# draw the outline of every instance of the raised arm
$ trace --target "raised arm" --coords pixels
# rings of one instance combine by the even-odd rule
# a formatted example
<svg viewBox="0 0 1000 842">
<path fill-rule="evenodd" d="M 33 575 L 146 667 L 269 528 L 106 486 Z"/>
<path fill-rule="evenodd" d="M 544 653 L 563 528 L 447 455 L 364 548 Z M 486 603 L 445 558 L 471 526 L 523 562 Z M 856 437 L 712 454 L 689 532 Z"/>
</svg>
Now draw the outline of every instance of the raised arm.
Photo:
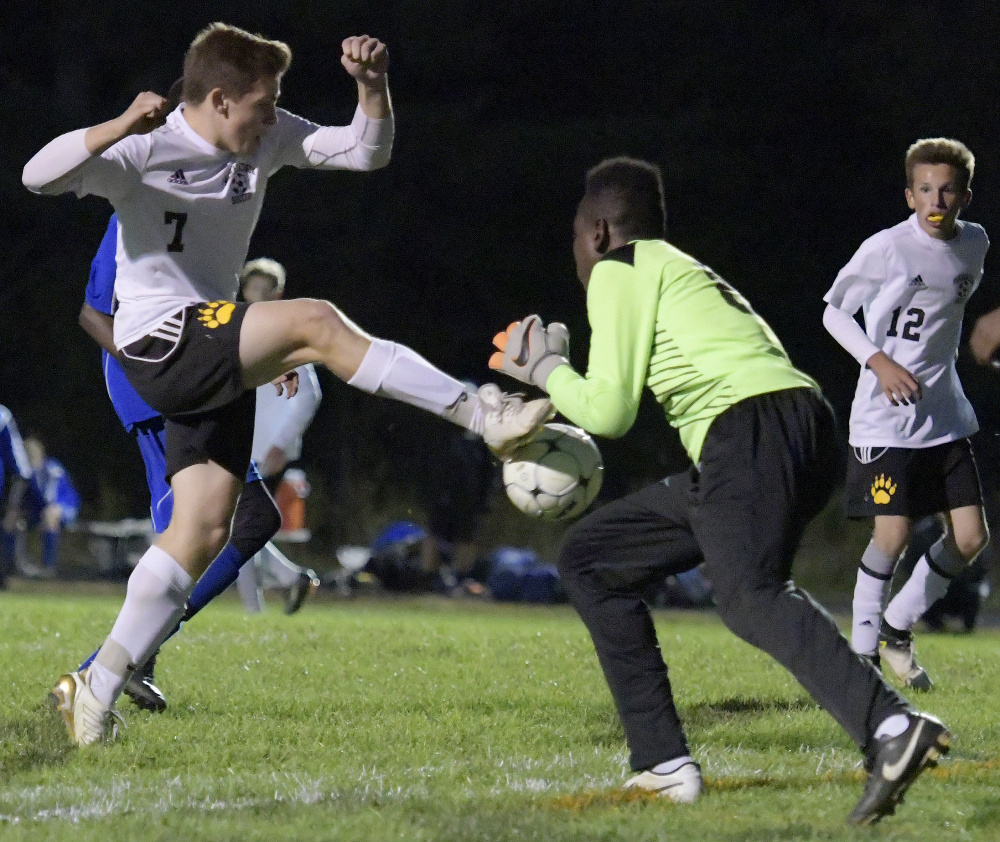
<svg viewBox="0 0 1000 842">
<path fill-rule="evenodd" d="M 390 161 L 394 132 L 394 118 L 387 84 L 388 54 L 384 44 L 368 36 L 355 36 L 343 40 L 341 63 L 358 84 L 359 104 L 350 126 L 319 126 L 303 123 L 308 132 L 302 136 L 301 149 L 292 149 L 277 163 L 326 169 L 345 169 L 369 171 L 384 167 Z"/>
<path fill-rule="evenodd" d="M 166 116 L 167 100 L 152 92 L 142 92 L 123 114 L 109 121 L 88 128 L 75 130 L 55 138 L 31 158 L 25 166 L 22 175 L 23 184 L 32 192 L 55 194 L 63 192 L 69 187 L 68 182 L 77 169 L 129 135 L 147 133 L 163 123 Z"/>
<path fill-rule="evenodd" d="M 366 35 L 347 37 L 342 43 L 342 64 L 349 74 L 356 80 L 358 87 L 359 105 L 366 116 L 372 119 L 381 120 L 391 116 L 391 104 L 387 81 L 387 72 L 389 64 L 388 52 L 383 42 Z"/>
</svg>

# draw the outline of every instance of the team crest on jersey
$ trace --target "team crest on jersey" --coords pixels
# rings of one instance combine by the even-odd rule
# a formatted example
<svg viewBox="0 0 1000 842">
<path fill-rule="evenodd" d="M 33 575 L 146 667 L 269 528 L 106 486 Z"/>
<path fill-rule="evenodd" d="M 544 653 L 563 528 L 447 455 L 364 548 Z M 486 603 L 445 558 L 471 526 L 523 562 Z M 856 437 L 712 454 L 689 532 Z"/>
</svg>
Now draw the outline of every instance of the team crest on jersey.
<svg viewBox="0 0 1000 842">
<path fill-rule="evenodd" d="M 970 294 L 975 282 L 973 277 L 967 273 L 963 273 L 956 277 L 953 282 L 956 293 L 956 299 L 960 301 L 967 297 Z"/>
<path fill-rule="evenodd" d="M 231 171 L 229 191 L 233 205 L 252 199 L 253 194 L 253 187 L 256 180 L 256 169 L 248 163 L 235 163 Z"/>
</svg>

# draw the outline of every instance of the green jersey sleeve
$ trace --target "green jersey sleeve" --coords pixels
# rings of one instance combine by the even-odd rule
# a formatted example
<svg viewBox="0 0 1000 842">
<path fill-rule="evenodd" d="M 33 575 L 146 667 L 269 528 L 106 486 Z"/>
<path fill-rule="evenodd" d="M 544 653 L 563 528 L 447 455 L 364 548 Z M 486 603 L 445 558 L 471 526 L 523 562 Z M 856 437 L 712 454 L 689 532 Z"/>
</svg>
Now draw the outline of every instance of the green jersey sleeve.
<svg viewBox="0 0 1000 842">
<path fill-rule="evenodd" d="M 587 292 L 587 310 L 592 333 L 587 373 L 583 377 L 567 365 L 556 368 L 545 385 L 558 410 L 574 423 L 594 434 L 614 438 L 624 435 L 635 421 L 653 347 L 658 291 L 657 286 L 634 271 L 618 271 L 619 264 L 603 260 L 594 271 Z"/>
<path fill-rule="evenodd" d="M 555 369 L 545 384 L 557 409 L 570 420 L 592 433 L 611 437 L 624 435 L 636 418 L 642 386 L 649 386 L 693 461 L 697 463 L 707 430 L 716 417 L 734 404 L 751 396 L 791 388 L 818 388 L 814 381 L 793 366 L 777 337 L 740 294 L 708 268 L 663 240 L 634 242 L 608 255 L 594 267 L 588 288 L 587 306 L 592 335 L 587 375 L 581 376 L 567 365 Z"/>
</svg>

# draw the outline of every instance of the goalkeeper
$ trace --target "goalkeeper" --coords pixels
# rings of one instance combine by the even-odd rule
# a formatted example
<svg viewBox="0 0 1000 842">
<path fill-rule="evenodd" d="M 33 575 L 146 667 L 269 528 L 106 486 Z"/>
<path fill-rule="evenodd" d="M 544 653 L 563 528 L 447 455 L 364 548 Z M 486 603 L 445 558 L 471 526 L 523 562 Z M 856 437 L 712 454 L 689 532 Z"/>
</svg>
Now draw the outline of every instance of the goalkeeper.
<svg viewBox="0 0 1000 842">
<path fill-rule="evenodd" d="M 566 534 L 557 564 L 569 597 L 588 628 L 624 728 L 634 775 L 625 785 L 653 791 L 676 802 L 693 802 L 702 792 L 701 770 L 690 753 L 644 594 L 649 585 L 704 562 L 722 620 L 738 636 L 771 655 L 791 673 L 863 750 L 870 777 L 848 821 L 866 825 L 890 814 L 916 776 L 948 748 L 950 733 L 936 718 L 915 712 L 872 666 L 855 655 L 829 615 L 791 580 L 791 564 L 805 526 L 827 503 L 835 478 L 838 448 L 833 415 L 815 382 L 793 366 L 776 336 L 737 291 L 703 265 L 666 242 L 662 181 L 658 168 L 641 160 L 607 159 L 589 172 L 574 222 L 573 251 L 579 279 L 586 290 L 592 334 L 587 374 L 581 377 L 568 363 L 568 335 L 562 324 L 545 328 L 535 315 L 499 334 L 490 366 L 546 390 L 561 413 L 593 434 L 621 437 L 636 419 L 642 387 L 649 386 L 691 458 L 692 468 L 607 505 L 582 518 Z"/>
</svg>

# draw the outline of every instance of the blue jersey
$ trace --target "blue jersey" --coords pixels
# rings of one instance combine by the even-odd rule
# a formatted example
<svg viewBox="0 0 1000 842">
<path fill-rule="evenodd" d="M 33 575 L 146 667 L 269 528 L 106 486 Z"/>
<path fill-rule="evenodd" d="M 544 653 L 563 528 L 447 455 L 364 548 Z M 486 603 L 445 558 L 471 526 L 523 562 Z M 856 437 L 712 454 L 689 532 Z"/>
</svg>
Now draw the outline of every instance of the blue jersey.
<svg viewBox="0 0 1000 842">
<path fill-rule="evenodd" d="M 114 286 L 116 274 L 116 259 L 118 224 L 117 215 L 113 213 L 104 237 L 92 262 L 85 298 L 86 303 L 99 312 L 111 316 L 114 312 Z M 108 392 L 114 408 L 126 430 L 130 432 L 136 423 L 157 417 L 158 413 L 146 404 L 130 384 L 117 360 L 106 351 L 102 350 L 102 365 Z"/>
<path fill-rule="evenodd" d="M 62 507 L 64 524 L 75 520 L 79 506 L 79 497 L 64 466 L 56 459 L 47 457 L 39 468 L 32 473 L 28 496 L 24 500 L 25 508 L 37 518 L 41 511 L 48 505 L 56 503 Z"/>
</svg>

